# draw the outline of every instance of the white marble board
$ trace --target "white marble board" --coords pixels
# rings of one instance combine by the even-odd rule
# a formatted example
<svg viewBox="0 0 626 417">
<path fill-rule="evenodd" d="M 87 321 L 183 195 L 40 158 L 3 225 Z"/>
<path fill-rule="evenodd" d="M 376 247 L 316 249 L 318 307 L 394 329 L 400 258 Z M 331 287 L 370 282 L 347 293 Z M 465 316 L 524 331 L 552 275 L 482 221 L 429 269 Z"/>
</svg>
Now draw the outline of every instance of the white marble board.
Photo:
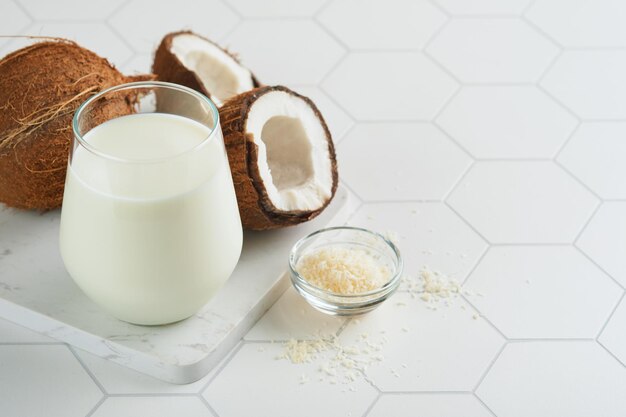
<svg viewBox="0 0 626 417">
<path fill-rule="evenodd" d="M 207 374 L 285 290 L 289 284 L 286 268 L 288 251 L 298 238 L 327 225 L 344 223 L 350 211 L 347 191 L 340 187 L 334 200 L 322 215 L 310 222 L 295 227 L 272 231 L 245 233 L 243 251 L 237 267 L 227 283 L 201 311 L 187 320 L 166 326 L 137 326 L 117 320 L 104 312 L 75 285 L 64 268 L 58 249 L 59 210 L 42 213 L 19 211 L 0 206 L 0 316 L 21 325 L 138 371 L 169 382 L 181 384 L 193 382 Z"/>
</svg>

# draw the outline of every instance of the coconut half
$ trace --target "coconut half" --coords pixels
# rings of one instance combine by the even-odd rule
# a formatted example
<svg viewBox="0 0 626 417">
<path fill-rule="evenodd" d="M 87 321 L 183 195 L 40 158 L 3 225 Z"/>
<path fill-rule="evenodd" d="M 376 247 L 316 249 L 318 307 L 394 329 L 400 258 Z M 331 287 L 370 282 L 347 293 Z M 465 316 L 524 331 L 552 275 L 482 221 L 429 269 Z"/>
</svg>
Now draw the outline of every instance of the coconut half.
<svg viewBox="0 0 626 417">
<path fill-rule="evenodd" d="M 231 97 L 259 86 L 258 82 L 251 72 L 243 66 L 239 62 L 233 55 L 213 42 L 190 31 L 184 31 L 167 34 L 163 39 L 155 54 L 153 69 L 159 80 L 181 84 L 199 91 L 208 96 L 218 106 Z"/>
<path fill-rule="evenodd" d="M 259 230 L 294 225 L 314 218 L 328 205 L 336 192 L 338 181 L 337 165 L 334 145 L 328 128 L 320 112 L 311 100 L 281 86 L 266 86 L 241 94 L 226 102 L 220 110 L 220 118 L 244 228 Z"/>
</svg>

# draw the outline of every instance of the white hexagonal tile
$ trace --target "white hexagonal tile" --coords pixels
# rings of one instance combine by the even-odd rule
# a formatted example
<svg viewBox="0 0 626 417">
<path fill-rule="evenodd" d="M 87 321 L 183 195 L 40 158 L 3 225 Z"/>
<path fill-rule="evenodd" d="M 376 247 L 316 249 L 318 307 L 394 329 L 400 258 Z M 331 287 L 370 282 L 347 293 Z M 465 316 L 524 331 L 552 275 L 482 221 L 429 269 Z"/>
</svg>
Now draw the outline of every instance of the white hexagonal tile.
<svg viewBox="0 0 626 417">
<path fill-rule="evenodd" d="M 509 14 L 514 15 L 521 14 L 526 8 L 530 4 L 531 0 L 474 0 L 470 1 L 464 0 L 436 0 L 436 2 L 447 11 L 454 15 L 505 15 Z"/>
<path fill-rule="evenodd" d="M 369 123 L 356 125 L 338 147 L 340 176 L 365 200 L 438 200 L 444 198 L 471 163 L 471 159 L 439 130 L 430 124 L 420 123 Z M 394 161 L 389 165 L 384 161 Z"/>
<path fill-rule="evenodd" d="M 129 60 L 120 68 L 125 74 L 130 75 L 144 74 L 151 73 L 152 69 L 153 59 L 152 55 L 148 54 L 138 54 Z"/>
<path fill-rule="evenodd" d="M 438 124 L 477 158 L 549 158 L 553 157 L 577 125 L 576 119 L 548 96 L 535 87 L 529 86 L 470 86 L 462 89 L 445 108 L 437 120 Z"/>
<path fill-rule="evenodd" d="M 17 34 L 30 23 L 30 18 L 12 1 L 4 1 L 2 7 L 3 9 L 0 15 L 0 28 L 2 28 L 3 35 L 11 35 Z M 0 48 L 10 42 L 10 39 L 0 38 Z"/>
<path fill-rule="evenodd" d="M 622 202 L 605 202 L 598 210 L 585 229 L 576 243 L 576 245 L 601 266 L 607 273 L 620 282 L 622 286 L 626 286 L 626 258 L 624 255 L 626 252 L 626 203 Z"/>
<path fill-rule="evenodd" d="M 61 20 L 65 21 L 72 20 L 101 20 L 107 17 L 121 5 L 126 0 L 99 0 L 91 1 L 88 8 L 81 0 L 57 0 L 53 2 L 43 2 L 39 0 L 19 0 L 22 5 L 34 19 L 41 20 Z"/>
<path fill-rule="evenodd" d="M 263 316 L 246 335 L 243 339 L 250 340 L 260 340 L 267 341 L 288 340 L 293 338 L 301 340 L 306 339 L 312 339 L 320 334 L 335 334 L 345 322 L 345 318 L 330 316 L 313 309 L 291 286 Z"/>
<path fill-rule="evenodd" d="M 211 383 L 203 395 L 221 417 L 238 417 L 248 415 L 271 416 L 278 417 L 285 416 L 318 417 L 322 415 L 349 415 L 358 416 L 362 415 L 375 398 L 377 393 L 362 377 L 350 385 L 332 384 L 325 380 L 320 382 L 317 377 L 320 364 L 316 362 L 298 364 L 276 359 L 285 350 L 281 344 L 258 344 L 251 343 L 243 345 L 230 362 Z M 309 382 L 299 383 L 303 374 L 308 377 Z"/>
<path fill-rule="evenodd" d="M 334 141 L 337 143 L 342 139 L 345 134 L 354 124 L 354 122 L 350 116 L 334 102 L 332 100 L 329 96 L 318 87 L 314 86 L 297 86 L 292 88 L 299 93 L 310 98 L 316 104 L 323 116 L 331 132 Z"/>
<path fill-rule="evenodd" d="M 383 394 L 369 413 L 367 417 L 388 417 L 391 415 L 395 417 L 415 417 L 417 409 L 421 415 L 432 417 L 490 417 L 492 416 L 476 397 L 469 393 L 465 394 L 453 394 L 439 393 L 435 394 L 419 393 L 411 394 Z"/>
<path fill-rule="evenodd" d="M 586 119 L 612 119 L 626 118 L 626 79 L 623 75 L 626 71 L 626 51 L 620 50 L 581 50 L 577 51 L 565 51 L 541 81 L 543 87 L 566 105 L 579 116 Z"/>
<path fill-rule="evenodd" d="M 451 21 L 428 46 L 427 50 L 432 56 L 464 82 L 485 83 L 534 82 L 538 80 L 558 52 L 558 48 L 523 21 L 518 19 L 489 19 L 477 18 L 475 19 L 456 19 Z"/>
<path fill-rule="evenodd" d="M 138 53 L 151 53 L 159 44 L 161 40 L 167 33 L 184 29 L 193 30 L 202 35 L 218 41 L 237 24 L 239 17 L 219 0 L 205 0 L 201 2 L 193 0 L 177 0 L 175 4 L 164 2 L 156 2 L 149 0 L 131 0 L 128 4 L 114 14 L 110 19 L 112 25 L 133 47 Z"/>
<path fill-rule="evenodd" d="M 289 0 L 267 0 L 263 1 L 249 0 L 225 0 L 244 17 L 304 17 L 314 15 L 328 0 L 303 0 L 299 1 Z"/>
<path fill-rule="evenodd" d="M 612 353 L 624 364 L 626 364 L 626 332 L 624 331 L 626 328 L 626 298 L 624 298 L 614 313 L 612 317 L 603 331 L 598 340 L 607 349 Z"/>
<path fill-rule="evenodd" d="M 437 310 L 429 309 L 420 299 L 412 298 L 408 293 L 397 293 L 394 297 L 371 313 L 361 318 L 358 323 L 348 325 L 339 338 L 344 345 L 353 345 L 363 334 L 382 335 L 394 343 L 385 343 L 380 353 L 382 358 L 381 363 L 368 367 L 367 376 L 383 391 L 471 391 L 500 349 L 505 340 L 483 319 L 473 319 L 473 311 L 463 300 L 459 301 L 457 306 L 444 307 Z M 459 308 L 462 304 L 466 309 Z"/>
<path fill-rule="evenodd" d="M 534 161 L 523 162 L 507 161 L 479 162 L 472 167 L 470 171 L 451 194 L 447 202 L 492 243 L 571 243 L 577 235 L 598 204 L 597 199 L 588 191 L 552 162 Z"/>
<path fill-rule="evenodd" d="M 56 340 L 40 334 L 26 328 L 3 319 L 0 319 L 0 344 L 5 343 L 45 343 L 56 342 Z M 1 261 L 2 256 L 0 256 Z"/>
<path fill-rule="evenodd" d="M 236 28 L 226 39 L 224 43 L 228 48 L 238 53 L 243 63 L 248 66 L 263 83 L 270 84 L 314 84 L 319 82 L 331 69 L 345 53 L 342 47 L 320 27 L 312 21 L 306 20 L 273 20 L 253 20 L 245 21 Z"/>
<path fill-rule="evenodd" d="M 491 248 L 467 281 L 466 287 L 485 296 L 472 299 L 473 305 L 509 338 L 594 338 L 602 327 L 622 293 L 621 288 L 572 246 L 501 246 Z"/>
<path fill-rule="evenodd" d="M 320 21 L 333 33 L 351 48 L 356 49 L 401 49 L 422 48 L 432 36 L 443 24 L 446 20 L 446 16 L 434 6 L 425 1 L 390 0 L 383 2 L 376 0 L 335 0 L 319 14 Z M 372 30 L 376 27 L 385 28 L 384 30 Z"/>
<path fill-rule="evenodd" d="M 0 347 L 0 391 L 2 395 L 2 414 L 8 416 L 49 417 L 53 413 L 65 417 L 83 417 L 93 408 L 103 395 L 65 345 L 6 345 Z"/>
<path fill-rule="evenodd" d="M 624 186 L 624 178 L 626 178 L 626 166 L 624 162 L 626 158 L 626 123 L 586 123 L 581 125 L 560 154 L 558 160 L 561 164 L 568 168 L 572 173 L 601 197 L 607 199 L 626 199 L 626 186 Z"/>
<path fill-rule="evenodd" d="M 584 417 L 595 416 L 626 416 L 626 369 L 593 341 L 562 341 L 555 342 L 512 343 L 507 346 L 477 390 L 477 394 L 496 415 L 509 417 L 552 416 Z"/>
<path fill-rule="evenodd" d="M 416 52 L 352 53 L 326 78 L 322 85 L 325 91 L 334 98 L 358 120 L 429 120 L 434 117 L 458 87 L 454 80 L 423 54 Z"/>
<path fill-rule="evenodd" d="M 569 0 L 541 0 L 535 2 L 526 13 L 526 17 L 565 47 L 617 47 L 626 46 L 626 31 L 624 27 L 624 20 L 626 16 L 626 3 L 620 0 L 578 0 L 573 2 Z"/>
<path fill-rule="evenodd" d="M 101 56 L 109 60 L 113 65 L 120 66 L 125 62 L 133 55 L 133 51 L 127 46 L 113 30 L 104 23 L 93 23 L 74 22 L 70 23 L 40 22 L 36 22 L 23 31 L 24 34 L 42 36 L 51 36 L 67 38 L 76 42 L 82 46 L 91 50 Z M 11 46 L 16 48 L 25 46 L 31 44 L 32 40 L 24 39 L 17 44 Z"/>
<path fill-rule="evenodd" d="M 151 397 L 125 397 L 107 398 L 92 415 L 94 417 L 132 417 L 144 415 L 154 417 L 169 417 L 174 416 L 197 417 L 215 417 L 198 397 Z"/>
<path fill-rule="evenodd" d="M 442 203 L 383 203 L 369 204 L 365 203 L 349 221 L 350 225 L 359 226 L 385 233 L 389 232 L 397 236 L 397 244 L 403 256 L 405 274 L 414 277 L 423 266 L 443 272 L 449 277 L 462 282 L 487 247 L 486 243 L 457 216 L 449 207 Z"/>
</svg>

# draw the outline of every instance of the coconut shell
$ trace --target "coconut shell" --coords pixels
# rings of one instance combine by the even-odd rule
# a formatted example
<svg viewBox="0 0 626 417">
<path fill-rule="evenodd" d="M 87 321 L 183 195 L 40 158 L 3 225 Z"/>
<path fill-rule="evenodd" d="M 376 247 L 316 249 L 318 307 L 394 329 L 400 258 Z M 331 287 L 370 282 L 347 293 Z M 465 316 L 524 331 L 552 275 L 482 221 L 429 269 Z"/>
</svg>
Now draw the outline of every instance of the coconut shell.
<svg viewBox="0 0 626 417">
<path fill-rule="evenodd" d="M 283 86 L 264 86 L 238 95 L 225 102 L 219 111 L 224 140 L 236 193 L 243 227 L 252 230 L 260 230 L 271 229 L 299 224 L 315 218 L 326 208 L 334 196 L 338 185 L 338 172 L 334 145 L 327 125 L 317 107 L 309 98 L 302 96 Z M 322 125 L 328 140 L 328 149 L 331 160 L 332 178 L 332 195 L 324 205 L 317 210 L 309 211 L 286 211 L 277 209 L 269 198 L 263 184 L 257 163 L 258 157 L 258 148 L 251 134 L 246 132 L 247 118 L 251 107 L 258 98 L 272 91 L 283 91 L 302 99 L 311 107 Z"/>
<path fill-rule="evenodd" d="M 212 97 L 211 92 L 206 89 L 198 75 L 186 67 L 171 50 L 173 38 L 179 35 L 188 34 L 196 36 L 212 44 L 233 58 L 236 62 L 240 64 L 240 62 L 236 56 L 218 45 L 214 42 L 191 31 L 179 31 L 165 35 L 155 53 L 152 72 L 157 75 L 157 80 L 179 84 L 193 89 L 202 93 L 208 97 Z M 253 73 L 251 71 L 251 75 L 254 87 L 258 87 L 261 85 Z"/>
<path fill-rule="evenodd" d="M 51 209 L 61 206 L 68 157 L 72 135 L 71 123 L 74 112 L 83 101 L 100 91 L 112 86 L 147 77 L 124 77 L 108 61 L 70 41 L 41 41 L 14 52 L 0 60 L 0 142 L 0 201 L 11 207 L 27 209 Z M 111 100 L 100 113 L 103 122 L 115 115 L 132 113 L 132 99 L 120 100 Z"/>
</svg>

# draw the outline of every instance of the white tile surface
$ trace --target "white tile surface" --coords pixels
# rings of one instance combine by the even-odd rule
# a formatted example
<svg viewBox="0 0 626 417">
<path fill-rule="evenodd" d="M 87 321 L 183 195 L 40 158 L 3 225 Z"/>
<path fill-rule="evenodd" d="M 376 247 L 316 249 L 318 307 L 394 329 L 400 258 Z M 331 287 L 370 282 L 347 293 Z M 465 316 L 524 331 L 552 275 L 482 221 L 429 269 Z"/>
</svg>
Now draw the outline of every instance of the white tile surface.
<svg viewBox="0 0 626 417">
<path fill-rule="evenodd" d="M 512 15 L 521 14 L 533 0 L 472 0 L 471 2 L 466 0 L 435 0 L 438 4 L 450 13 L 454 15 Z"/>
<path fill-rule="evenodd" d="M 383 52 L 379 53 L 351 53 L 322 83 L 324 90 L 341 104 L 358 120 L 424 120 L 433 118 L 457 88 L 456 82 L 423 54 L 416 52 Z"/>
<path fill-rule="evenodd" d="M 537 162 L 477 162 L 449 197 L 448 202 L 456 210 L 492 243 L 571 243 L 589 218 L 598 203 L 594 196 L 553 163 L 535 161 Z"/>
<path fill-rule="evenodd" d="M 105 18 L 109 16 L 118 8 L 123 4 L 125 0 L 95 0 L 90 1 L 89 7 L 83 7 L 84 3 L 80 0 L 56 0 L 52 2 L 35 0 L 20 0 L 20 4 L 24 7 L 33 18 L 39 20 L 59 20 L 63 21 L 80 20 L 97 20 Z"/>
<path fill-rule="evenodd" d="M 311 84 L 318 83 L 331 69 L 345 53 L 344 49 L 318 25 L 311 21 L 270 19 L 272 20 L 254 20 L 246 21 L 239 25 L 223 42 L 225 46 L 239 54 L 243 63 L 252 69 L 262 83 L 269 84 Z"/>
<path fill-rule="evenodd" d="M 314 15 L 328 0 L 267 0 L 263 1 L 251 0 L 224 0 L 225 3 L 229 4 L 244 17 L 304 17 Z"/>
<path fill-rule="evenodd" d="M 595 338 L 622 294 L 622 289 L 578 251 L 570 246 L 503 246 L 491 248 L 467 281 L 466 287 L 485 296 L 472 299 L 473 305 L 509 338 Z"/>
<path fill-rule="evenodd" d="M 52 417 L 84 417 L 102 397 L 101 392 L 65 345 L 30 346 L 6 345 L 0 347 L 0 390 L 2 401 L 1 410 L 3 416 Z"/>
<path fill-rule="evenodd" d="M 387 302 L 355 324 L 351 323 L 339 336 L 344 345 L 352 345 L 365 333 L 375 337 L 385 337 L 394 343 L 385 343 L 380 353 L 384 358 L 377 366 L 373 365 L 367 370 L 367 374 L 381 391 L 471 391 L 496 355 L 504 342 L 502 338 L 488 323 L 481 319 L 474 319 L 472 309 L 461 300 L 455 305 L 434 310 L 428 309 L 421 299 L 412 297 L 407 293 L 397 293 Z"/>
<path fill-rule="evenodd" d="M 503 18 L 499 19 L 471 18 L 473 19 L 453 19 L 429 45 L 426 51 L 464 82 L 479 83 L 534 82 L 539 78 L 558 52 L 558 48 L 523 21 L 518 19 Z"/>
<path fill-rule="evenodd" d="M 345 322 L 345 318 L 326 315 L 314 309 L 291 287 L 285 293 L 268 311 L 246 335 L 244 339 L 248 340 L 281 341 L 292 339 L 313 339 L 322 334 L 335 334 Z"/>
<path fill-rule="evenodd" d="M 30 24 L 30 19 L 14 2 L 9 0 L 4 2 L 2 6 L 3 8 L 2 12 L 0 15 L 0 27 L 2 31 L 2 35 L 15 35 L 19 33 L 21 29 L 25 28 Z M 6 45 L 11 40 L 4 38 L 0 38 L 0 48 Z"/>
<path fill-rule="evenodd" d="M 154 49 L 167 32 L 190 28 L 236 51 L 265 84 L 285 84 L 311 97 L 320 107 L 338 144 L 340 178 L 366 202 L 350 220 L 351 224 L 397 233 L 407 273 L 414 276 L 423 264 L 462 281 L 474 270 L 466 286 L 485 295 L 467 297 L 486 316 L 473 319 L 474 310 L 459 300 L 451 307 L 430 311 L 404 288 L 376 312 L 350 324 L 342 335 L 344 343 L 366 331 L 376 340 L 386 339 L 383 362 L 372 365 L 368 372 L 377 389 L 419 392 L 382 393 L 360 378 L 353 386 L 317 381 L 319 360 L 301 366 L 274 359 L 284 351 L 280 344 L 246 342 L 200 382 L 184 386 L 169 385 L 79 352 L 80 357 L 109 395 L 92 416 L 165 415 L 213 416 L 198 392 L 213 380 L 204 395 L 221 417 L 268 416 L 416 417 L 622 417 L 626 415 L 626 298 L 610 316 L 626 282 L 626 202 L 604 202 L 586 227 L 586 222 L 600 203 L 592 194 L 608 199 L 625 199 L 626 121 L 626 4 L 619 0 L 391 0 L 387 2 L 344 0 L 180 0 L 170 3 L 135 0 L 101 2 L 5 0 L 0 7 L 0 35 L 45 34 L 70 37 L 112 60 L 126 75 L 149 71 Z M 66 346 L 46 344 L 51 340 L 0 320 L 0 416 L 85 417 L 103 396 Z M 314 312 L 290 290 L 249 333 L 248 339 L 307 338 L 317 332 L 335 332 L 344 321 Z M 0 39 L 0 55 L 31 41 Z M 487 407 L 471 392 L 475 387 L 505 342 L 507 346 L 476 391 Z M 534 341 L 526 339 L 597 338 L 593 341 Z M 472 160 L 455 142 L 479 159 L 457 185 Z M 506 342 L 499 332 L 525 341 Z M 563 149 L 579 118 L 584 119 Z M 482 235 L 493 243 L 515 243 L 490 247 Z M 298 384 L 303 373 L 312 381 Z M 556 157 L 559 163 L 535 160 Z"/>
<path fill-rule="evenodd" d="M 414 1 L 398 0 L 388 0 L 384 2 L 376 0 L 337 0 L 332 2 L 319 14 L 319 20 L 332 32 L 352 49 L 399 49 L 422 48 L 432 36 L 443 24 L 446 20 L 446 16 L 429 2 L 421 0 Z M 397 10 L 404 10 L 400 15 Z M 386 30 L 375 30 L 382 27 Z"/>
<path fill-rule="evenodd" d="M 216 378 L 204 392 L 204 396 L 220 417 L 237 417 L 249 415 L 261 416 L 286 417 L 300 416 L 305 417 L 362 415 L 376 397 L 376 390 L 361 378 L 349 385 L 339 384 L 333 385 L 326 381 L 320 382 L 318 379 L 320 362 L 293 365 L 287 360 L 279 360 L 275 358 L 283 353 L 282 344 L 244 344 L 228 365 Z M 298 383 L 304 373 L 310 381 L 303 384 Z M 355 391 L 350 391 L 351 386 Z"/>
<path fill-rule="evenodd" d="M 136 398 L 128 397 L 118 397 L 116 398 L 108 398 L 98 408 L 92 416 L 95 417 L 134 417 L 143 415 L 154 417 L 169 417 L 174 416 L 197 417 L 215 417 L 198 398 L 192 397 L 140 397 Z"/>
<path fill-rule="evenodd" d="M 136 54 L 119 69 L 124 73 L 128 75 L 144 74 L 151 73 L 153 58 L 152 54 Z"/>
<path fill-rule="evenodd" d="M 557 342 L 514 343 L 507 346 L 477 391 L 478 395 L 496 415 L 511 417 L 544 416 L 557 416 L 580 417 L 599 416 L 616 417 L 626 415 L 626 398 L 623 394 L 626 390 L 626 369 L 593 341 L 565 341 Z"/>
<path fill-rule="evenodd" d="M 569 113 L 548 96 L 534 86 L 482 86 L 480 87 L 464 87 L 445 108 L 437 119 L 437 123 L 471 153 L 477 158 L 549 158 L 553 157 L 578 124 L 576 118 Z"/>
<path fill-rule="evenodd" d="M 307 86 L 294 86 L 293 89 L 300 94 L 309 97 L 316 105 L 322 114 L 331 132 L 334 142 L 337 143 L 341 141 L 346 133 L 354 124 L 352 118 L 342 109 L 325 93 L 319 87 Z"/>
<path fill-rule="evenodd" d="M 622 76 L 626 71 L 626 51 L 620 50 L 574 50 L 564 52 L 548 72 L 541 82 L 542 86 L 560 100 L 579 116 L 586 119 L 603 119 L 626 118 L 626 79 Z"/>
<path fill-rule="evenodd" d="M 599 342 L 619 359 L 624 364 L 626 364 L 626 332 L 623 330 L 626 329 L 626 298 L 623 299 L 605 328 L 599 338 Z"/>
<path fill-rule="evenodd" d="M 124 39 L 139 53 L 151 53 L 159 44 L 164 35 L 170 32 L 186 29 L 193 30 L 216 41 L 218 41 L 238 23 L 239 17 L 219 0 L 205 0 L 201 1 L 189 0 L 178 0 L 174 3 L 162 2 L 157 2 L 149 0 L 130 0 L 127 4 L 113 14 L 108 20 L 120 35 Z"/>
<path fill-rule="evenodd" d="M 45 343 L 56 342 L 55 340 L 18 325 L 3 319 L 0 319 L 0 344 L 5 343 Z M 0 261 L 2 258 L 0 255 Z"/>
<path fill-rule="evenodd" d="M 583 232 L 576 244 L 580 248 L 596 262 L 608 273 L 614 278 L 620 282 L 622 286 L 626 286 L 626 257 L 622 255 L 626 252 L 626 203 L 622 202 L 612 202 L 610 203 L 605 203 L 600 207 Z"/>
<path fill-rule="evenodd" d="M 365 203 L 350 220 L 349 224 L 383 232 L 388 231 L 397 236 L 399 248 L 403 256 L 405 275 L 416 277 L 420 269 L 426 265 L 431 269 L 441 271 L 451 278 L 463 281 L 486 249 L 488 245 L 448 207 L 442 203 L 392 203 L 370 204 Z"/>
<path fill-rule="evenodd" d="M 626 178 L 626 140 L 626 123 L 584 123 L 577 130 L 559 156 L 558 161 L 601 197 L 607 199 L 626 199 L 626 186 L 624 186 L 624 178 Z"/>
<path fill-rule="evenodd" d="M 626 46 L 626 28 L 623 23 L 626 18 L 626 3 L 620 0 L 538 0 L 530 8 L 526 14 L 527 17 L 558 42 L 567 47 L 617 47 Z"/>
<path fill-rule="evenodd" d="M 22 31 L 23 34 L 38 36 L 53 36 L 64 37 L 72 40 L 106 58 L 115 65 L 119 66 L 133 56 L 133 52 L 119 37 L 110 27 L 103 23 L 92 23 L 74 22 L 70 23 L 48 22 L 35 22 L 27 28 Z M 32 41 L 24 39 L 11 48 L 21 47 L 31 43 Z"/>
<path fill-rule="evenodd" d="M 473 394 L 437 394 L 415 393 L 413 394 L 383 394 L 369 413 L 367 417 L 415 417 L 417 411 L 422 415 L 430 417 L 490 417 L 492 416 Z"/>
<path fill-rule="evenodd" d="M 443 199 L 470 165 L 471 159 L 439 130 L 430 124 L 420 123 L 368 123 L 355 126 L 338 147 L 338 156 L 342 176 L 360 197 L 366 200 L 436 200 Z M 394 160 L 393 169 L 383 161 Z"/>
</svg>

